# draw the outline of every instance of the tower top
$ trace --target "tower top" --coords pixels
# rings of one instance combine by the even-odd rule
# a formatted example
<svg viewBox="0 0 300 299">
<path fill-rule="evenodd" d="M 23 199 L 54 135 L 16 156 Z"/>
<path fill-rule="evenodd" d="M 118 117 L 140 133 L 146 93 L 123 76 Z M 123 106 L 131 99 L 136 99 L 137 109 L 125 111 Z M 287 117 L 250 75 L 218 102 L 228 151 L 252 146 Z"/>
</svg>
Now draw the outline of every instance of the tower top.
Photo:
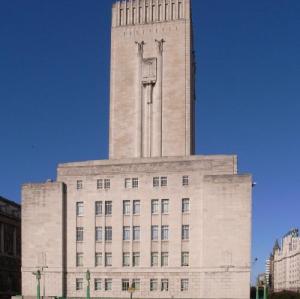
<svg viewBox="0 0 300 299">
<path fill-rule="evenodd" d="M 190 0 L 124 0 L 115 2 L 113 6 L 112 21 L 112 27 L 129 26 L 139 25 L 144 24 L 150 24 L 162 22 L 167 22 L 185 19 L 190 19 Z"/>
</svg>

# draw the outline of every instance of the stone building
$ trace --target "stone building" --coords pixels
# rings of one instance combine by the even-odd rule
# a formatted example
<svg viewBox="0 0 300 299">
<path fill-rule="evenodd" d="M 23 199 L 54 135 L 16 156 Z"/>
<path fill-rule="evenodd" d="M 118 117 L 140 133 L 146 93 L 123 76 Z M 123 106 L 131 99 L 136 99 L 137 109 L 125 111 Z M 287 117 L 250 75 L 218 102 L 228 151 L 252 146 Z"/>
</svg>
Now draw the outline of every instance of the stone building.
<svg viewBox="0 0 300 299">
<path fill-rule="evenodd" d="M 279 292 L 285 290 L 300 292 L 300 238 L 298 229 L 293 229 L 284 236 L 281 243 L 281 247 L 277 246 L 277 247 L 274 253 L 273 263 L 273 267 L 274 271 L 273 276 L 274 292 Z"/>
<path fill-rule="evenodd" d="M 249 174 L 238 174 L 236 156 L 194 156 L 194 61 L 190 0 L 116 1 L 112 11 L 110 125 L 109 160 L 58 164 L 57 181 L 38 184 L 24 184 L 22 190 L 23 213 L 22 218 L 23 247 L 22 264 L 22 293 L 27 298 L 34 297 L 36 282 L 32 272 L 39 268 L 42 272 L 41 285 L 46 297 L 63 295 L 73 299 L 85 297 L 87 282 L 84 275 L 88 269 L 91 274 L 91 297 L 120 298 L 128 297 L 128 290 L 132 285 L 135 298 L 249 298 L 251 230 L 251 202 L 252 180 Z"/>
<path fill-rule="evenodd" d="M 19 204 L 8 200 L 0 196 L 0 298 L 9 298 L 13 295 L 20 294 L 21 290 L 21 217 L 21 208 Z"/>
</svg>

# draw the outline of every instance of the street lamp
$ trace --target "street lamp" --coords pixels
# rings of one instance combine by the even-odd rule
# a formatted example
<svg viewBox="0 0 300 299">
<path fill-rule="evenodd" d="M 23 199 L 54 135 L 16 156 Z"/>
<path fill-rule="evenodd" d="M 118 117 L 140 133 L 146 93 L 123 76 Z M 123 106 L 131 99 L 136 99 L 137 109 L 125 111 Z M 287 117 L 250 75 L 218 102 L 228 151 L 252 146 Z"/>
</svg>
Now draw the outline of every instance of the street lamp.
<svg viewBox="0 0 300 299">
<path fill-rule="evenodd" d="M 87 270 L 86 275 L 87 284 L 86 297 L 88 299 L 90 299 L 90 272 L 91 271 Z"/>
<path fill-rule="evenodd" d="M 134 291 L 135 291 L 134 285 L 132 282 L 131 287 L 128 288 L 128 292 L 130 293 L 130 299 L 132 299 Z"/>
<path fill-rule="evenodd" d="M 40 270 L 36 270 L 38 271 L 31 273 L 36 276 L 37 284 L 37 299 L 40 299 L 40 286 L 41 272 Z"/>
</svg>

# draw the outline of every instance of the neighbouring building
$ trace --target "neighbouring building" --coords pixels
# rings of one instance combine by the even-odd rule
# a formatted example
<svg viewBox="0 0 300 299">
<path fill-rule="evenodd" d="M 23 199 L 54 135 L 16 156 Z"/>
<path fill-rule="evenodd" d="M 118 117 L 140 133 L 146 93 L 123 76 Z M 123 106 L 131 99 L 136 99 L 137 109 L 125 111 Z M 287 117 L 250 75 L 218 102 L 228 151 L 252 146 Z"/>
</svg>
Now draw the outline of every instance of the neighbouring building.
<svg viewBox="0 0 300 299">
<path fill-rule="evenodd" d="M 85 276 L 88 269 L 91 274 L 91 298 L 127 298 L 130 286 L 134 289 L 134 298 L 230 298 L 249 299 L 250 271 L 252 177 L 248 174 L 238 174 L 236 155 L 202 156 L 194 155 L 194 86 L 195 68 L 190 0 L 142 0 L 137 1 L 116 1 L 112 10 L 110 124 L 109 160 L 68 163 L 58 165 L 56 181 L 37 184 L 24 184 L 22 190 L 22 293 L 25 298 L 34 297 L 36 288 L 36 281 L 33 272 L 40 268 L 42 274 L 41 287 L 45 296 L 66 296 L 70 298 L 85 298 L 87 282 Z"/>
<path fill-rule="evenodd" d="M 13 295 L 20 294 L 21 292 L 21 222 L 21 209 L 20 205 L 12 201 L 6 199 L 0 196 L 0 298 L 9 298 Z"/>
<path fill-rule="evenodd" d="M 300 292 L 300 238 L 298 229 L 293 229 L 284 236 L 281 243 L 281 246 L 275 245 L 274 255 L 273 260 L 274 274 L 273 280 L 274 288 L 274 292 L 279 292 L 285 290 Z"/>
</svg>

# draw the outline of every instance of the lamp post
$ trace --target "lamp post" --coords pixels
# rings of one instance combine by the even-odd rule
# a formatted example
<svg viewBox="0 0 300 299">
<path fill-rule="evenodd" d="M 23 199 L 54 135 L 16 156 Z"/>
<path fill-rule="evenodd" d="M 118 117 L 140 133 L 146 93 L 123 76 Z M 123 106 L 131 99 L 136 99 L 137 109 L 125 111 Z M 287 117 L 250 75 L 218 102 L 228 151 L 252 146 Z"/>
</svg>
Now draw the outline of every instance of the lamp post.
<svg viewBox="0 0 300 299">
<path fill-rule="evenodd" d="M 87 284 L 86 295 L 86 299 L 90 299 L 90 272 L 91 271 L 87 270 L 86 275 Z"/>
<path fill-rule="evenodd" d="M 37 272 L 33 272 L 33 276 L 34 275 L 36 276 L 37 284 L 37 299 L 40 299 L 40 287 L 41 271 L 39 270 L 35 271 Z"/>
<path fill-rule="evenodd" d="M 135 289 L 132 283 L 131 287 L 128 288 L 128 292 L 130 293 L 130 299 L 132 299 L 134 291 L 135 291 Z"/>
</svg>

